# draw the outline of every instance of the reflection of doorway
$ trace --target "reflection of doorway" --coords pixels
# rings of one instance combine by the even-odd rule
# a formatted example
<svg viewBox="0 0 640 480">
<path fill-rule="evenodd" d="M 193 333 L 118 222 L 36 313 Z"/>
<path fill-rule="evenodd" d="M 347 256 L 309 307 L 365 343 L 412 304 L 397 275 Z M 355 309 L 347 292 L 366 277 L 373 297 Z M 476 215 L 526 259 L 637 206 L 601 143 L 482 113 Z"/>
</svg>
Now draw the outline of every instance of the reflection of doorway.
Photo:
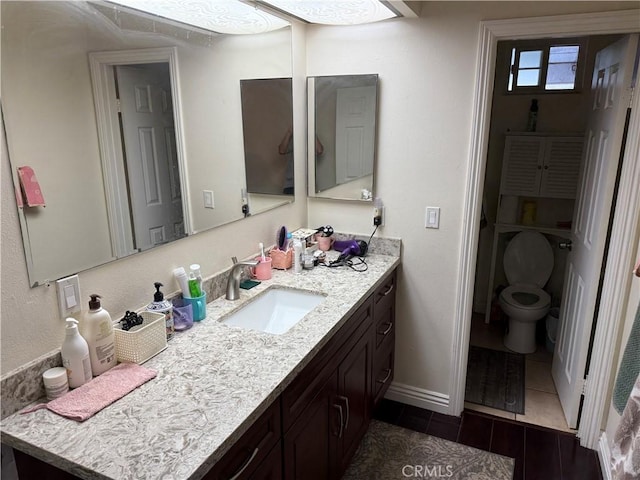
<svg viewBox="0 0 640 480">
<path fill-rule="evenodd" d="M 451 412 L 457 414 L 462 410 L 464 394 L 464 376 L 466 367 L 473 288 L 473 269 L 477 245 L 478 223 L 480 216 L 482 185 L 487 144 L 487 133 L 495 57 L 495 49 L 498 39 L 532 38 L 548 36 L 583 35 L 636 31 L 637 27 L 629 23 L 627 12 L 586 15 L 566 16 L 560 18 L 524 19 L 483 23 L 479 59 L 476 105 L 474 111 L 471 156 L 472 167 L 467 189 L 460 276 L 458 281 L 460 300 L 456 310 L 457 322 L 454 329 L 454 365 L 451 376 Z M 620 187 L 612 225 L 611 243 L 602 285 L 603 292 L 599 312 L 607 311 L 607 315 L 600 315 L 594 337 L 590 368 L 590 383 L 587 387 L 579 433 L 582 444 L 591 448 L 596 447 L 608 400 L 608 388 L 614 361 L 614 347 L 618 333 L 619 320 L 624 306 L 624 293 L 629 285 L 628 266 L 633 254 L 628 248 L 637 231 L 634 206 L 640 194 L 640 173 L 635 161 L 639 152 L 638 138 L 640 134 L 640 101 L 636 95 L 630 123 L 628 145 L 632 148 L 624 153 Z"/>
<path fill-rule="evenodd" d="M 186 185 L 181 118 L 181 105 L 177 80 L 176 48 L 156 48 L 152 49 L 93 53 L 89 55 L 94 95 L 112 243 L 115 256 L 122 257 L 184 236 L 189 230 L 188 204 L 183 199 L 181 192 L 187 192 Z M 165 112 L 156 117 L 146 110 Z M 118 83 L 123 81 L 131 87 L 123 89 Z"/>
<path fill-rule="evenodd" d="M 167 63 L 123 65 L 115 66 L 116 88 L 120 102 L 120 118 L 127 179 L 127 190 L 133 226 L 133 244 L 135 249 L 141 251 L 185 236 L 178 163 L 175 147 L 175 138 L 169 67 Z"/>
<path fill-rule="evenodd" d="M 375 133 L 376 86 L 362 86 L 358 87 L 340 88 L 336 90 L 336 159 L 343 159 L 336 163 L 336 186 L 373 174 L 373 165 Z"/>
</svg>

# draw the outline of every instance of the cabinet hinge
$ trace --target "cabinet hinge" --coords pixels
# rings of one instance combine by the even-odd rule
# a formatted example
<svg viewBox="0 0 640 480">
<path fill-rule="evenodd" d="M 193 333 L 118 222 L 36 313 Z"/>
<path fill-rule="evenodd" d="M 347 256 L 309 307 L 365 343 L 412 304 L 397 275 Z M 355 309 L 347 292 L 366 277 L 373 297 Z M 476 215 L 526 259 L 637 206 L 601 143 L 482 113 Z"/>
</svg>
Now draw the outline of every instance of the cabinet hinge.
<svg viewBox="0 0 640 480">
<path fill-rule="evenodd" d="M 630 88 L 629 103 L 628 108 L 632 108 L 633 99 L 634 97 L 635 89 L 633 86 Z"/>
<path fill-rule="evenodd" d="M 582 390 L 581 394 L 586 397 L 586 393 L 588 384 L 588 375 L 583 379 L 582 386 Z"/>
<path fill-rule="evenodd" d="M 121 103 L 120 99 L 116 99 L 115 104 L 117 113 L 121 113 Z"/>
</svg>

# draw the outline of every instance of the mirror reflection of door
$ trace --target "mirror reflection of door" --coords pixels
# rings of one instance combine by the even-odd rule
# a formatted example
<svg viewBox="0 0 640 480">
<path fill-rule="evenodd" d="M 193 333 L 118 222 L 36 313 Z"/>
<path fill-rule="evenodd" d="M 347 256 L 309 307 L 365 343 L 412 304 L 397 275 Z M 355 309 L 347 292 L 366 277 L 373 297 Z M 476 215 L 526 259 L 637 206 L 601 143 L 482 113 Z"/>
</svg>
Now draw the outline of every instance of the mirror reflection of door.
<svg viewBox="0 0 640 480">
<path fill-rule="evenodd" d="M 372 86 L 337 88 L 336 123 L 336 158 L 343 160 L 336 162 L 336 186 L 365 176 L 373 174 L 373 165 L 375 134 L 375 121 L 376 87 Z"/>
<path fill-rule="evenodd" d="M 132 224 L 134 248 L 141 251 L 185 236 L 184 223 L 175 136 L 169 67 L 166 62 L 152 64 L 124 65 L 115 66 L 115 75 L 120 102 L 120 119 L 125 167 L 127 178 L 127 193 Z"/>
</svg>

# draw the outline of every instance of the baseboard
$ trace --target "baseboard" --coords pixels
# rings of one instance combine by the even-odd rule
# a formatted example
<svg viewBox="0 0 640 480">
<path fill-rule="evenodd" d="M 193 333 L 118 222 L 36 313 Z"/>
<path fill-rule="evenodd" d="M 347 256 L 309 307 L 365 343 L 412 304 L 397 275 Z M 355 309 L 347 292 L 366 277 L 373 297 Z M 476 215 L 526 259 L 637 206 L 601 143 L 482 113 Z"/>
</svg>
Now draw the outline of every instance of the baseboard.
<svg viewBox="0 0 640 480">
<path fill-rule="evenodd" d="M 449 415 L 449 396 L 441 393 L 419 388 L 404 384 L 393 382 L 385 395 L 385 398 L 418 407 L 431 410 L 442 414 Z"/>
<path fill-rule="evenodd" d="M 612 480 L 611 463 L 611 452 L 609 444 L 607 437 L 606 432 L 602 432 L 598 444 L 598 455 L 602 472 L 603 480 Z"/>
</svg>

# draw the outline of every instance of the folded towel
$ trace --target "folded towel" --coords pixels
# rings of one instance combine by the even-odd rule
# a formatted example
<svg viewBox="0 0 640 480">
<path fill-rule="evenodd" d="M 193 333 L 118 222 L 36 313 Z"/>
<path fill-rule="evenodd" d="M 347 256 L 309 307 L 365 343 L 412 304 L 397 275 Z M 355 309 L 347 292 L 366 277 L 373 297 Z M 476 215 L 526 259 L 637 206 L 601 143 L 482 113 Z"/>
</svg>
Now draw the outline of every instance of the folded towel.
<svg viewBox="0 0 640 480">
<path fill-rule="evenodd" d="M 121 363 L 87 383 L 63 396 L 46 403 L 31 408 L 21 413 L 29 413 L 39 409 L 46 408 L 64 417 L 81 422 L 87 419 L 132 391 L 139 386 L 156 377 L 157 372 L 133 363 Z"/>
<path fill-rule="evenodd" d="M 639 305 L 631 330 L 624 352 L 614 388 L 612 402 L 617 412 L 622 414 L 637 377 L 640 373 L 640 305 Z"/>
<path fill-rule="evenodd" d="M 612 449 L 612 478 L 615 480 L 628 480 L 640 478 L 640 376 L 638 376 L 625 407 L 618 427 L 615 434 Z"/>
</svg>

